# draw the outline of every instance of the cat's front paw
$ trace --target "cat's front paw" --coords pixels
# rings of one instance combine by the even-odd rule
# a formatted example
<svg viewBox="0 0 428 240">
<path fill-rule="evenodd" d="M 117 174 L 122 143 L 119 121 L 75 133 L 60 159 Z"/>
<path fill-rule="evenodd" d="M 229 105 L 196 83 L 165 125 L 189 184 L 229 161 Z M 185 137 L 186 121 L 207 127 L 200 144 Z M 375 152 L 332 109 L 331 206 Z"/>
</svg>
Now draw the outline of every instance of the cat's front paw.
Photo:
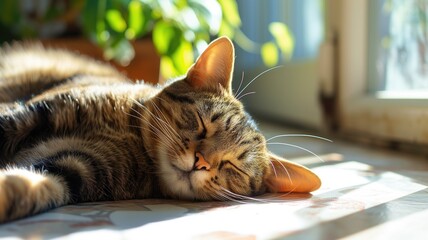
<svg viewBox="0 0 428 240">
<path fill-rule="evenodd" d="M 0 170 L 0 223 L 6 222 L 28 216 L 41 212 L 50 208 L 65 204 L 66 200 L 66 196 L 64 186 L 55 177 L 49 176 L 23 169 Z"/>
</svg>

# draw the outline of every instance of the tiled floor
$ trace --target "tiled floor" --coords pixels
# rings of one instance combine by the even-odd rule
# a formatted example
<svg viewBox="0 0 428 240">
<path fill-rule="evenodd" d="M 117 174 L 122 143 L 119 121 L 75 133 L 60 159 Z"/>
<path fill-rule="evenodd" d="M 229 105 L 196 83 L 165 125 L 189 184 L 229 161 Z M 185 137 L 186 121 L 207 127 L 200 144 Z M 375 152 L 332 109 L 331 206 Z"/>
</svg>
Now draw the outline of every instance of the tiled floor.
<svg viewBox="0 0 428 240">
<path fill-rule="evenodd" d="M 428 159 L 397 152 L 375 149 L 365 145 L 350 144 L 336 139 L 331 142 L 313 137 L 290 135 L 285 137 L 270 140 L 276 144 L 270 145 L 271 150 L 277 154 L 309 166 L 320 176 L 323 182 L 322 188 L 311 195 L 293 194 L 282 196 L 267 195 L 259 200 L 241 204 L 226 202 L 183 202 L 167 200 L 141 200 L 118 202 L 95 203 L 67 206 L 41 215 L 0 226 L 0 237 L 23 238 L 112 239 L 281 239 L 285 238 L 294 239 L 425 239 L 428 235 Z M 268 138 L 280 134 L 309 134 L 269 124 L 260 124 Z M 276 143 L 285 143 L 298 146 L 294 147 Z M 310 153 L 316 153 L 322 160 Z"/>
</svg>

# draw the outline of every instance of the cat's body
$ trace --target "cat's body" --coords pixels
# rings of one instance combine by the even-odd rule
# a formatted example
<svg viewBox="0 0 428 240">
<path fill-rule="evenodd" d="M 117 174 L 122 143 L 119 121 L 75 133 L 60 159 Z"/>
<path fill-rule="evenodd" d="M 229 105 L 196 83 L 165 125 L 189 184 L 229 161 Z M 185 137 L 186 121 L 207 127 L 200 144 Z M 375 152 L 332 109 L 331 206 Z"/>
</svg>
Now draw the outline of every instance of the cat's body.
<svg viewBox="0 0 428 240">
<path fill-rule="evenodd" d="M 0 222 L 8 221 L 43 211 L 50 208 L 77 202 L 157 197 L 203 200 L 226 200 L 242 196 L 256 195 L 268 191 L 311 191 L 319 187 L 319 179 L 307 169 L 275 157 L 267 151 L 264 137 L 259 133 L 250 117 L 244 112 L 242 104 L 231 93 L 230 81 L 233 68 L 233 47 L 228 39 L 222 38 L 212 43 L 190 70 L 184 79 L 172 81 L 164 87 L 132 82 L 108 66 L 61 50 L 46 50 L 39 46 L 17 46 L 3 49 L 0 53 Z"/>
</svg>

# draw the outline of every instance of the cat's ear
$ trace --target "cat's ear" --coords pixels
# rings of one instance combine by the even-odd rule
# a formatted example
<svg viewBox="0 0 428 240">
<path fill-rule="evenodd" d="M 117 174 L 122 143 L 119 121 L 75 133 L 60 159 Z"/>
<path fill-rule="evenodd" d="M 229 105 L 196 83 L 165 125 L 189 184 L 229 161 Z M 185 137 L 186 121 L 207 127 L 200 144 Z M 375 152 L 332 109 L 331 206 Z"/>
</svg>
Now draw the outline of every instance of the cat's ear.
<svg viewBox="0 0 428 240">
<path fill-rule="evenodd" d="M 303 166 L 284 159 L 280 157 L 270 154 L 270 160 L 272 164 L 273 171 L 266 176 L 265 177 L 265 183 L 267 187 L 269 192 L 281 192 L 286 193 L 293 192 L 306 193 L 314 191 L 318 189 L 321 185 L 321 181 L 317 175 L 307 168 Z"/>
<path fill-rule="evenodd" d="M 189 70 L 187 74 L 186 80 L 192 87 L 205 89 L 208 90 L 214 90 L 219 88 L 219 86 L 231 93 L 231 85 L 234 63 L 234 48 L 231 40 L 226 37 L 220 37 L 209 44 L 207 48 L 199 57 L 193 66 Z"/>
</svg>

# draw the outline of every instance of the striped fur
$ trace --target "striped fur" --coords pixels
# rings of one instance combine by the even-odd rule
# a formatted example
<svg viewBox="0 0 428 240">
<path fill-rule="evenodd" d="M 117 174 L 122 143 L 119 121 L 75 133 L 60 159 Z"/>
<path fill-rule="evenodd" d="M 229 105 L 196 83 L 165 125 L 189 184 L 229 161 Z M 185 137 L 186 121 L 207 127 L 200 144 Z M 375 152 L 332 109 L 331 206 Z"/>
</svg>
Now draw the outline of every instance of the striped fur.
<svg viewBox="0 0 428 240">
<path fill-rule="evenodd" d="M 63 205 L 81 202 L 156 197 L 201 200 L 225 200 L 263 193 L 278 184 L 267 179 L 273 174 L 272 155 L 267 152 L 264 138 L 258 131 L 250 116 L 246 114 L 241 103 L 231 93 L 230 80 L 233 69 L 233 47 L 228 39 L 223 38 L 212 43 L 184 78 L 170 82 L 163 86 L 153 86 L 143 83 L 133 83 L 109 66 L 63 50 L 46 49 L 35 44 L 7 46 L 0 51 L 0 222 L 10 221 Z M 289 168 L 287 179 L 293 175 Z M 310 191 L 318 187 L 313 187 L 301 191 Z M 274 174 L 277 180 L 280 172 Z"/>
</svg>

